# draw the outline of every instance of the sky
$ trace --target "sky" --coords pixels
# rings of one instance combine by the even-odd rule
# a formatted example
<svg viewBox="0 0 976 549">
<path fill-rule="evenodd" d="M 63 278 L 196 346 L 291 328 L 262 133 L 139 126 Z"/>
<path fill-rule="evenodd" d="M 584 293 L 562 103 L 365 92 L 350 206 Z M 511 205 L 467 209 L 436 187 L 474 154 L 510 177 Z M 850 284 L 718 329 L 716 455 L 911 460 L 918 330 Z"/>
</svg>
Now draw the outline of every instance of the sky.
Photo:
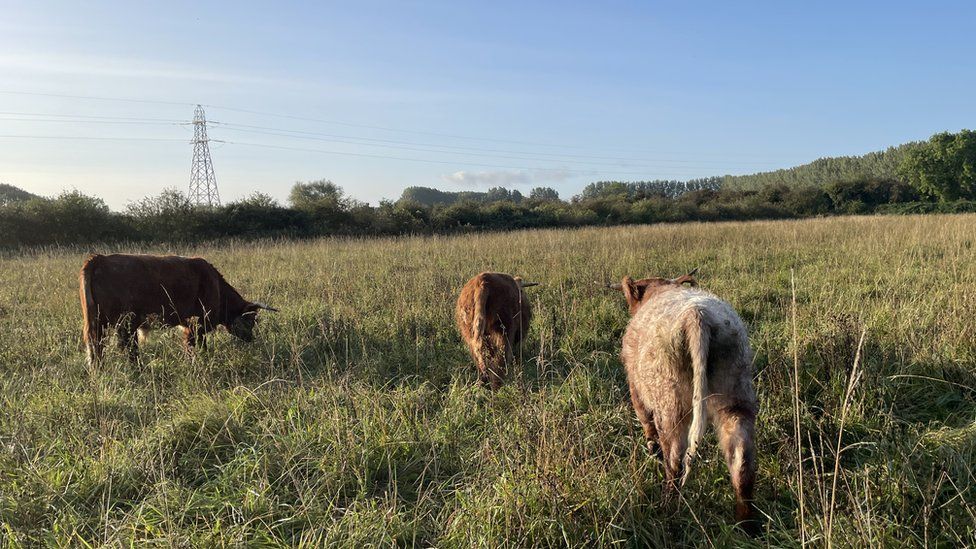
<svg viewBox="0 0 976 549">
<path fill-rule="evenodd" d="M 861 154 L 948 131 L 976 127 L 975 4 L 970 2 L 412 2 L 59 2 L 4 0 L 0 22 L 0 181 L 47 197 L 69 189 L 102 197 L 114 210 L 167 188 L 188 189 L 194 105 L 204 104 L 218 186 L 224 203 L 261 191 L 284 202 L 294 182 L 330 179 L 355 198 L 372 203 L 397 198 L 406 186 L 427 186 L 450 190 L 483 190 L 500 185 L 527 193 L 535 186 L 553 187 L 566 199 L 592 181 L 670 179 L 752 173 L 797 165 L 825 156 Z"/>
</svg>

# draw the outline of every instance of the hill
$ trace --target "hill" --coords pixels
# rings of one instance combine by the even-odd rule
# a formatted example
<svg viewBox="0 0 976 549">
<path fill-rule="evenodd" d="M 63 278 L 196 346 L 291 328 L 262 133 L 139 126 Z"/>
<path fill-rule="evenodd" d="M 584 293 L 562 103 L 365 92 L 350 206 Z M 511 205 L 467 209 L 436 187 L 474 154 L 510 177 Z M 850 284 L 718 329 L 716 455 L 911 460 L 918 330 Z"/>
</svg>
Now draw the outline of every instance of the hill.
<svg viewBox="0 0 976 549">
<path fill-rule="evenodd" d="M 858 156 L 825 157 L 806 164 L 790 168 L 739 176 L 728 175 L 708 177 L 686 181 L 664 180 L 622 182 L 618 181 L 600 181 L 588 184 L 575 198 L 581 200 L 614 196 L 622 196 L 635 200 L 655 195 L 674 198 L 690 191 L 723 189 L 734 190 L 756 190 L 773 185 L 784 185 L 791 188 L 822 187 L 830 183 L 865 178 L 888 180 L 902 180 L 899 168 L 909 151 L 918 146 L 918 143 L 909 143 Z M 464 201 L 487 203 L 507 200 L 518 203 L 523 197 L 517 190 L 510 191 L 503 188 L 491 189 L 487 192 L 469 191 L 442 191 L 432 187 L 406 187 L 399 200 L 415 202 L 426 206 L 449 205 Z"/>
<path fill-rule="evenodd" d="M 12 203 L 25 201 L 38 198 L 42 198 L 37 195 L 30 193 L 12 185 L 0 183 L 0 206 L 4 206 Z"/>
<path fill-rule="evenodd" d="M 793 187 L 823 186 L 828 183 L 864 177 L 871 177 L 885 179 L 900 179 L 899 167 L 909 151 L 919 144 L 909 143 L 859 156 L 825 157 L 806 164 L 786 169 L 741 176 L 726 175 L 722 179 L 722 188 L 745 190 L 754 190 L 770 184 L 781 184 Z"/>
</svg>

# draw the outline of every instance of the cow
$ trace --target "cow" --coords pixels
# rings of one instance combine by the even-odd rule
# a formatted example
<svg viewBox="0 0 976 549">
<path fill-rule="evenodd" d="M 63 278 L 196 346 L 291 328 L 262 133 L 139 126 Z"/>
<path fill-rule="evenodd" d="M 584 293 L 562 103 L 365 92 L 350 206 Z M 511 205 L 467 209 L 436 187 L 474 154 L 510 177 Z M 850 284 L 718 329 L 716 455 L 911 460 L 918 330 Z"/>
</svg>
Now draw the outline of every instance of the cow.
<svg viewBox="0 0 976 549">
<path fill-rule="evenodd" d="M 183 329 L 186 349 L 205 344 L 205 335 L 223 325 L 231 334 L 245 341 L 252 342 L 257 313 L 261 310 L 278 311 L 261 303 L 247 301 L 227 282 L 216 268 L 204 259 L 195 257 L 116 254 L 106 255 L 94 254 L 85 261 L 79 275 L 81 305 L 83 317 L 83 336 L 89 364 L 95 364 L 101 359 L 106 331 L 115 328 L 119 347 L 127 352 L 131 362 L 138 361 L 138 335 L 142 336 L 152 322 Z"/>
<path fill-rule="evenodd" d="M 507 366 L 513 359 L 513 348 L 520 343 L 528 329 L 531 319 L 531 308 L 523 289 L 539 284 L 523 282 L 521 278 L 502 273 L 482 272 L 471 279 L 465 284 L 457 301 L 456 316 L 458 328 L 477 366 L 481 383 L 497 390 L 506 378 Z"/>
<path fill-rule="evenodd" d="M 624 292 L 631 317 L 623 339 L 621 357 L 626 370 L 632 404 L 650 450 L 663 458 L 665 473 L 665 494 L 670 497 L 687 479 L 691 463 L 710 419 L 716 430 L 736 495 L 735 518 L 748 533 L 755 534 L 758 527 L 753 500 L 756 470 L 754 436 L 758 405 L 752 379 L 752 354 L 745 325 L 731 305 L 711 293 L 697 288 L 696 270 L 675 279 L 649 278 L 634 280 L 627 275 L 621 283 L 606 286 Z"/>
</svg>

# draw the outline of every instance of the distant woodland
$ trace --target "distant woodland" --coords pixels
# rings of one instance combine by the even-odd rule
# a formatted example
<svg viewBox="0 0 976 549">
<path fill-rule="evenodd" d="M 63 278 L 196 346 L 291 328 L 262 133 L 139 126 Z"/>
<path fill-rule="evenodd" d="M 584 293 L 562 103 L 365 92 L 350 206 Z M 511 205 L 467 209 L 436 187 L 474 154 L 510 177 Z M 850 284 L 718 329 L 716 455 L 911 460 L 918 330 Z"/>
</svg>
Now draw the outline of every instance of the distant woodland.
<svg viewBox="0 0 976 549">
<path fill-rule="evenodd" d="M 797 167 L 745 176 L 722 176 L 684 181 L 600 181 L 589 184 L 577 195 L 563 200 L 553 188 L 537 187 L 523 195 L 520 191 L 498 187 L 482 192 L 466 191 L 452 192 L 423 187 L 407 187 L 399 199 L 371 206 L 347 196 L 341 187 L 327 180 L 295 183 L 286 206 L 261 193 L 215 208 L 196 207 L 179 191 L 167 190 L 129 205 L 123 212 L 112 212 L 102 199 L 74 191 L 51 198 L 39 197 L 9 184 L 0 184 L 0 248 L 48 245 L 79 245 L 117 241 L 185 242 L 229 238 L 298 238 L 334 235 L 390 235 L 668 222 L 796 218 L 845 214 L 956 212 L 976 212 L 976 132 L 965 130 L 955 133 L 941 133 L 924 142 L 912 143 L 860 156 L 825 158 Z"/>
</svg>

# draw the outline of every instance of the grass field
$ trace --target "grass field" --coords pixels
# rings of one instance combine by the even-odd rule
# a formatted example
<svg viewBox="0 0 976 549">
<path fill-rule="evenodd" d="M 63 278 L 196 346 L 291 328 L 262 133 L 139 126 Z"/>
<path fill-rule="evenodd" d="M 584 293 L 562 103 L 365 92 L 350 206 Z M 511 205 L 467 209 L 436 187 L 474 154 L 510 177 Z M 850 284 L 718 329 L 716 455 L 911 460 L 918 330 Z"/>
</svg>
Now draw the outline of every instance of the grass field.
<svg viewBox="0 0 976 549">
<path fill-rule="evenodd" d="M 141 250 L 207 256 L 246 297 L 282 308 L 264 316 L 255 344 L 239 343 L 223 332 L 191 360 L 182 353 L 176 331 L 154 331 L 137 366 L 130 366 L 114 348 L 99 369 L 88 369 L 81 350 L 77 276 L 85 250 L 48 250 L 0 259 L 0 537 L 7 545 L 404 546 L 767 546 L 959 546 L 975 542 L 976 519 L 976 215 L 838 218 L 801 221 L 670 225 L 425 238 L 265 243 Z M 731 302 L 750 326 L 760 400 L 758 505 L 764 514 L 764 535 L 751 541 L 731 526 L 732 490 L 710 431 L 680 501 L 661 504 L 662 469 L 645 448 L 630 404 L 618 355 L 620 339 L 628 318 L 622 296 L 596 287 L 592 281 L 618 281 L 624 275 L 677 275 L 701 265 L 700 284 Z M 537 314 L 510 383 L 497 393 L 483 390 L 453 325 L 453 301 L 466 278 L 486 269 L 516 273 L 545 285 L 529 290 Z"/>
</svg>

